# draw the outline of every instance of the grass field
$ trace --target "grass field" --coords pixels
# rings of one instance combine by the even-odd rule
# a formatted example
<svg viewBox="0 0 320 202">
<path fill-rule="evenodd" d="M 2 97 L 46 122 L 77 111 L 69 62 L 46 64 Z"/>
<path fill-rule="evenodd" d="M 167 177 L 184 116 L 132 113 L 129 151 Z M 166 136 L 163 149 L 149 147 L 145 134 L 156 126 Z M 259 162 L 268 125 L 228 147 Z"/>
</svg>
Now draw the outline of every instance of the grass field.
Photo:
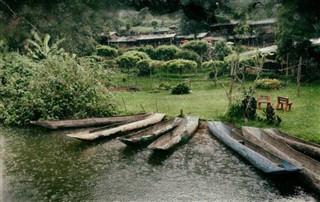
<svg viewBox="0 0 320 202">
<path fill-rule="evenodd" d="M 181 109 L 185 115 L 198 115 L 201 119 L 210 120 L 221 120 L 221 116 L 225 113 L 228 107 L 227 97 L 224 89 L 221 85 L 215 86 L 213 82 L 209 80 L 203 80 L 199 81 L 199 79 L 191 80 L 192 90 L 191 94 L 183 95 L 171 95 L 170 91 L 162 90 L 156 90 L 156 86 L 163 82 L 170 83 L 172 86 L 179 82 L 179 79 L 171 79 L 167 81 L 156 79 L 139 78 L 123 83 L 119 82 L 119 85 L 136 85 L 142 87 L 142 91 L 135 92 L 121 91 L 114 92 L 115 97 L 119 105 L 122 114 L 129 113 L 136 113 L 146 111 L 156 111 L 166 113 L 168 117 L 173 117 L 179 115 Z M 262 90 L 256 89 L 255 96 L 256 98 L 259 94 L 270 95 L 272 104 L 275 108 L 277 95 L 288 97 L 293 104 L 291 112 L 284 112 L 281 110 L 275 112 L 282 118 L 282 122 L 279 128 L 284 131 L 296 136 L 312 142 L 320 143 L 320 94 L 318 93 L 320 89 L 320 85 L 310 84 L 306 84 L 302 85 L 300 97 L 297 97 L 297 88 L 295 83 L 289 83 L 285 88 L 277 90 Z M 245 123 L 240 121 L 237 126 L 245 125 L 261 127 L 271 127 L 263 123 L 256 121 Z M 241 93 L 234 89 L 235 97 L 239 97 Z M 262 110 L 257 110 L 260 117 L 263 117 Z M 224 80 L 227 85 L 228 80 Z"/>
</svg>

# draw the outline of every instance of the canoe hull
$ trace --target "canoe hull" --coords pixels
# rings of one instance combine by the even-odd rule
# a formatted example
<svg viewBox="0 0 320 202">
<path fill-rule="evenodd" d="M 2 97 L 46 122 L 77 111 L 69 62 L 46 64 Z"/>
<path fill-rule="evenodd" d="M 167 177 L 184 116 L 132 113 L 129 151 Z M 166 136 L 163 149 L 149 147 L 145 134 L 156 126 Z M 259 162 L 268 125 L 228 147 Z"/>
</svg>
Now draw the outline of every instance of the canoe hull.
<svg viewBox="0 0 320 202">
<path fill-rule="evenodd" d="M 93 141 L 102 138 L 110 137 L 108 138 L 114 137 L 119 134 L 123 134 L 132 131 L 146 127 L 157 123 L 161 121 L 165 116 L 165 114 L 159 113 L 154 113 L 156 114 L 152 114 L 145 118 L 145 119 L 130 123 L 122 125 L 112 128 L 104 130 L 95 131 L 93 132 L 89 130 L 90 131 L 84 131 L 76 133 L 67 134 L 68 137 L 72 137 L 77 139 L 89 141 Z"/>
<path fill-rule="evenodd" d="M 273 174 L 293 173 L 298 172 L 301 170 L 300 168 L 283 159 L 272 154 L 260 147 L 251 142 L 240 135 L 221 122 L 208 122 L 209 131 L 218 139 L 222 142 L 227 146 L 249 161 L 253 165 L 260 170 L 266 173 Z"/>
<path fill-rule="evenodd" d="M 187 117 L 182 120 L 182 121 L 173 131 L 162 136 L 153 142 L 148 146 L 149 149 L 156 150 L 167 150 L 175 148 L 178 144 L 182 144 L 187 142 L 192 136 L 197 128 L 199 123 L 199 117 L 187 116 Z"/>
<path fill-rule="evenodd" d="M 242 131 L 244 135 L 249 138 L 257 140 L 257 144 L 263 145 L 264 148 L 269 151 L 276 154 L 289 161 L 302 168 L 302 176 L 308 186 L 318 193 L 320 193 L 320 162 L 313 159 L 294 149 L 282 140 L 276 136 L 264 132 L 258 128 L 250 127 L 242 127 Z"/>
<path fill-rule="evenodd" d="M 145 114 L 140 114 L 125 116 L 120 116 L 101 118 L 92 118 L 73 120 L 69 120 L 49 121 L 30 121 L 30 124 L 40 126 L 45 128 L 54 130 L 57 129 L 82 128 L 80 127 L 92 127 L 108 125 L 117 124 L 119 125 L 136 121 L 141 120 L 152 114 L 153 113 L 143 113 Z"/>
</svg>

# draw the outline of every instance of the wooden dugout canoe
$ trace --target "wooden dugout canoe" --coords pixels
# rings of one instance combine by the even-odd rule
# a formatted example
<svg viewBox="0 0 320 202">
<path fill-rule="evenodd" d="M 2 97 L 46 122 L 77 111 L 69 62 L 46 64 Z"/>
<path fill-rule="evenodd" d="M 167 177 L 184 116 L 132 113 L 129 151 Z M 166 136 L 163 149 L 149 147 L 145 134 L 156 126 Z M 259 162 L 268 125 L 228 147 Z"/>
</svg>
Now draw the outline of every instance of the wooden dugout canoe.
<svg viewBox="0 0 320 202">
<path fill-rule="evenodd" d="M 181 122 L 173 131 L 166 134 L 157 139 L 148 146 L 149 149 L 158 150 L 168 150 L 176 146 L 180 143 L 183 143 L 189 139 L 193 134 L 197 128 L 199 123 L 199 117 L 190 116 L 186 116 Z"/>
<path fill-rule="evenodd" d="M 320 145 L 314 143 L 308 142 L 290 135 L 283 132 L 274 128 L 269 128 L 267 129 L 262 129 L 263 131 L 264 132 L 274 136 L 276 136 L 293 148 L 312 158 L 317 159 L 315 160 L 320 161 Z"/>
<path fill-rule="evenodd" d="M 133 145 L 137 146 L 138 145 L 140 146 L 145 145 L 145 146 L 149 144 L 156 139 L 165 133 L 170 131 L 177 127 L 182 121 L 184 119 L 176 117 L 178 118 L 176 118 L 171 120 L 161 122 L 154 125 L 145 129 L 134 133 L 123 137 L 119 137 L 118 140 L 128 145 Z"/>
<path fill-rule="evenodd" d="M 276 136 L 266 133 L 262 130 L 258 128 L 252 127 L 242 127 L 242 131 L 244 136 L 258 144 L 263 147 L 270 152 L 283 158 L 302 168 L 302 175 L 307 185 L 309 186 L 318 193 L 320 193 L 320 162 L 296 150 L 283 141 L 283 140 Z"/>
<path fill-rule="evenodd" d="M 138 129 L 146 127 L 157 123 L 161 121 L 165 116 L 165 114 L 159 113 L 155 113 L 146 117 L 145 119 L 126 124 L 122 125 L 112 128 L 103 130 L 91 131 L 89 130 L 76 133 L 67 134 L 68 137 L 72 137 L 77 139 L 84 140 L 92 141 L 98 139 L 98 138 L 109 137 L 115 136 L 115 135 L 132 131 Z"/>
<path fill-rule="evenodd" d="M 253 165 L 260 170 L 266 173 L 271 174 L 280 174 L 287 173 L 298 172 L 302 169 L 282 158 L 271 153 L 266 150 L 258 145 L 255 144 L 239 134 L 226 125 L 221 122 L 208 122 L 209 131 L 218 139 L 230 148 L 249 161 Z"/>
<path fill-rule="evenodd" d="M 91 127 L 107 125 L 128 123 L 140 120 L 145 118 L 151 114 L 153 113 L 143 113 L 145 114 L 140 114 L 125 116 L 118 116 L 102 118 L 92 118 L 73 120 L 68 120 L 48 121 L 30 121 L 30 125 L 31 124 L 39 126 L 50 129 L 55 129 L 72 128 Z"/>
</svg>

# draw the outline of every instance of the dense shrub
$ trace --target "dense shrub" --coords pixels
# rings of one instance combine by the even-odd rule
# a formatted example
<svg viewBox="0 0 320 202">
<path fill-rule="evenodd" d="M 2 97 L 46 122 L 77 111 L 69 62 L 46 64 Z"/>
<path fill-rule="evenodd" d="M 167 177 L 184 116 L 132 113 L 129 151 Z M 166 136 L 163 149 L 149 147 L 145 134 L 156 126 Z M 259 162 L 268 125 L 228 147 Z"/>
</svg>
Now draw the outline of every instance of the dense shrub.
<svg viewBox="0 0 320 202">
<path fill-rule="evenodd" d="M 138 51 L 146 53 L 151 59 L 156 59 L 155 54 L 155 48 L 151 45 L 145 45 L 147 46 L 137 48 Z"/>
<path fill-rule="evenodd" d="M 118 50 L 115 48 L 109 46 L 103 45 L 98 45 L 96 49 L 97 53 L 98 56 L 109 57 L 116 57 L 118 54 Z"/>
<path fill-rule="evenodd" d="M 0 119 L 7 124 L 24 124 L 31 120 L 43 119 L 50 120 L 78 118 L 82 118 L 96 116 L 109 116 L 115 113 L 116 107 L 112 100 L 107 88 L 110 84 L 110 75 L 109 71 L 99 65 L 94 67 L 88 67 L 80 65 L 73 58 L 52 58 L 40 61 L 36 63 L 26 57 L 16 54 L 9 53 L 3 60 L 0 66 L 0 73 L 1 81 L 0 90 L 1 94 L 0 99 Z"/>
<path fill-rule="evenodd" d="M 176 46 L 172 45 L 164 45 L 157 47 L 155 50 L 155 52 L 154 59 L 158 60 L 162 60 L 165 61 L 174 59 L 175 55 L 178 50 L 178 48 Z"/>
<path fill-rule="evenodd" d="M 120 68 L 125 68 L 129 69 L 135 67 L 140 60 L 149 59 L 149 57 L 146 53 L 137 51 L 127 51 L 122 55 L 118 57 L 116 61 Z"/>
<path fill-rule="evenodd" d="M 191 50 L 181 50 L 177 51 L 177 52 L 175 56 L 176 59 L 181 59 L 190 60 L 195 62 L 199 64 L 201 60 L 200 56 L 195 52 Z"/>
<path fill-rule="evenodd" d="M 211 61 L 207 61 L 203 63 L 202 64 L 202 68 L 206 70 L 212 70 L 212 73 L 210 71 L 210 74 L 213 74 L 213 77 L 209 77 L 214 79 L 214 75 L 217 67 L 218 75 L 219 76 L 220 76 L 224 74 L 226 72 L 227 72 L 228 63 L 223 61 L 217 61 L 209 60 Z"/>
<path fill-rule="evenodd" d="M 172 94 L 189 94 L 190 92 L 190 86 L 186 83 L 181 83 L 176 86 L 172 88 L 171 93 Z"/>
<path fill-rule="evenodd" d="M 171 60 L 166 62 L 163 66 L 166 69 L 171 73 L 179 73 L 181 77 L 182 73 L 189 72 L 192 70 L 194 70 L 196 68 L 197 64 L 193 61 L 181 59 L 174 59 L 176 60 Z"/>
<path fill-rule="evenodd" d="M 258 79 L 256 83 L 256 87 L 262 89 L 278 89 L 282 87 L 282 84 L 280 80 L 276 79 Z"/>
<path fill-rule="evenodd" d="M 191 50 L 195 52 L 199 55 L 201 56 L 206 53 L 207 53 L 209 46 L 210 46 L 208 42 L 203 40 L 193 40 L 187 43 L 182 45 L 181 47 L 182 49 Z"/>
<path fill-rule="evenodd" d="M 140 60 L 137 64 L 138 72 L 139 70 L 138 75 L 141 76 L 148 76 L 154 73 L 154 68 L 152 68 L 151 64 L 151 60 L 149 59 L 143 59 L 145 60 Z"/>
<path fill-rule="evenodd" d="M 219 41 L 217 42 L 216 42 L 214 47 L 215 57 L 218 60 L 223 61 L 225 57 L 232 53 L 232 49 L 227 45 L 225 41 Z"/>
</svg>

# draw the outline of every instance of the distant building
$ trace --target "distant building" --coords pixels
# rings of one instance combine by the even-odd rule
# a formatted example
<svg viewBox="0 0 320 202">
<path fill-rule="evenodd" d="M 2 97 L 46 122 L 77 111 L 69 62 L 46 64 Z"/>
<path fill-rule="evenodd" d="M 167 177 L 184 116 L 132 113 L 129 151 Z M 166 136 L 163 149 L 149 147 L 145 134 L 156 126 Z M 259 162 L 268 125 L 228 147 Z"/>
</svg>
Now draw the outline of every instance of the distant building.
<svg viewBox="0 0 320 202">
<path fill-rule="evenodd" d="M 249 33 L 245 35 L 236 35 L 234 32 L 235 28 L 236 28 L 241 25 L 239 21 L 235 21 L 228 23 L 221 23 L 215 24 L 211 26 L 211 31 L 213 36 L 221 36 L 225 38 L 229 41 L 236 42 L 241 41 L 244 45 L 259 46 L 266 46 L 274 44 L 275 40 L 276 19 L 265 19 L 267 20 L 253 21 L 249 22 Z"/>
</svg>

